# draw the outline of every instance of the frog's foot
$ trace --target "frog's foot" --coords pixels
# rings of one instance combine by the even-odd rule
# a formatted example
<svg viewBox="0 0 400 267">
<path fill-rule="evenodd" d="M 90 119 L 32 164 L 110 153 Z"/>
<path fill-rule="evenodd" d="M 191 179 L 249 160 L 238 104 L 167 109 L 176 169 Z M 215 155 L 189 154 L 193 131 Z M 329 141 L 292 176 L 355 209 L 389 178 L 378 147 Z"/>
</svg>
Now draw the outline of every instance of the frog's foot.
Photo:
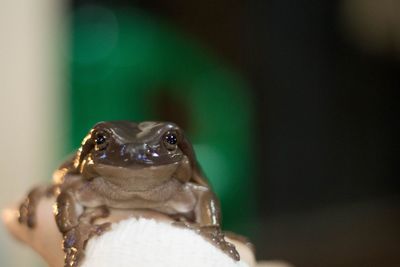
<svg viewBox="0 0 400 267">
<path fill-rule="evenodd" d="M 219 226 L 215 225 L 206 226 L 202 226 L 198 224 L 194 224 L 185 222 L 174 222 L 173 225 L 180 227 L 188 228 L 195 231 L 203 237 L 212 244 L 221 250 L 226 254 L 236 261 L 240 261 L 240 256 L 234 245 L 231 243 L 226 241 L 224 234 L 221 230 Z"/>
<path fill-rule="evenodd" d="M 109 209 L 105 206 L 101 206 L 93 209 L 88 209 L 79 217 L 79 221 L 82 222 L 92 224 L 98 219 L 100 218 L 104 218 L 108 217 L 110 213 Z"/>
<path fill-rule="evenodd" d="M 255 254 L 255 248 L 254 246 L 249 239 L 244 236 L 228 231 L 224 231 L 225 237 L 229 238 L 231 240 L 239 242 L 243 244 L 247 247 Z"/>
<path fill-rule="evenodd" d="M 65 254 L 65 260 L 64 267 L 77 267 L 82 261 L 84 257 L 84 250 L 88 241 L 91 237 L 96 235 L 99 236 L 110 228 L 111 223 L 106 223 L 99 225 L 93 225 L 85 223 L 82 223 L 77 226 L 71 229 L 64 234 L 63 243 L 63 247 Z"/>
<path fill-rule="evenodd" d="M 42 197 L 47 196 L 49 196 L 50 188 L 45 186 L 40 186 L 33 189 L 29 192 L 27 196 L 24 200 L 20 205 L 19 210 L 18 222 L 21 224 L 25 224 L 26 225 L 30 228 L 34 228 L 36 224 L 36 210 L 38 203 Z"/>
<path fill-rule="evenodd" d="M 225 240 L 225 236 L 224 234 L 219 227 L 220 226 L 201 226 L 198 231 L 200 235 L 201 235 L 208 240 L 217 247 L 221 249 L 222 251 L 235 260 L 238 261 L 240 260 L 240 256 L 238 252 L 233 244 Z"/>
<path fill-rule="evenodd" d="M 88 241 L 91 237 L 95 235 L 99 236 L 110 228 L 111 223 L 98 224 L 94 224 L 94 221 L 99 218 L 104 218 L 109 216 L 109 210 L 104 206 L 96 208 L 85 210 L 83 214 L 79 217 L 77 225 L 71 228 L 65 232 L 63 246 L 65 254 L 65 267 L 72 267 L 79 266 L 79 264 L 82 260 L 84 256 L 84 250 Z"/>
</svg>

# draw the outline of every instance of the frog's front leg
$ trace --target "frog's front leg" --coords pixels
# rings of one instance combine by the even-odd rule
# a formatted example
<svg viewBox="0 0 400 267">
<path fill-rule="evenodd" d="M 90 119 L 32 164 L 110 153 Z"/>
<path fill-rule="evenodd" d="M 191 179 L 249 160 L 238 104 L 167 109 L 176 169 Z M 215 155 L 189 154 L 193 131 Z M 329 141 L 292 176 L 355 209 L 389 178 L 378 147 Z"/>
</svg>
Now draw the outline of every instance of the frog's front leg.
<svg viewBox="0 0 400 267">
<path fill-rule="evenodd" d="M 39 186 L 32 189 L 28 194 L 24 200 L 19 206 L 19 210 L 18 223 L 27 225 L 30 228 L 34 228 L 36 224 L 36 211 L 39 201 L 45 196 L 49 197 L 54 195 L 54 186 Z"/>
<path fill-rule="evenodd" d="M 63 235 L 63 247 L 65 254 L 65 266 L 72 267 L 79 266 L 80 263 L 84 255 L 84 249 L 88 240 L 94 235 L 100 235 L 109 227 L 108 223 L 97 225 L 93 224 L 96 218 L 107 217 L 109 213 L 107 208 L 103 207 L 100 207 L 88 210 L 83 207 L 75 198 L 73 194 L 69 192 L 62 192 L 58 197 L 55 217 L 58 228 Z"/>
<path fill-rule="evenodd" d="M 195 219 L 195 223 L 191 224 L 186 222 L 181 223 L 177 223 L 177 225 L 183 225 L 195 231 L 209 241 L 214 245 L 219 248 L 225 253 L 235 260 L 240 260 L 240 256 L 235 247 L 232 243 L 226 241 L 225 236 L 220 227 L 220 210 L 219 203 L 214 194 L 209 188 L 199 185 L 188 183 L 187 185 L 190 189 L 197 197 L 197 201 L 194 209 Z"/>
<path fill-rule="evenodd" d="M 240 260 L 240 256 L 238 252 L 233 244 L 225 240 L 225 236 L 220 227 L 220 209 L 219 204 L 214 194 L 208 189 L 202 189 L 197 192 L 199 198 L 196 207 L 195 211 L 196 219 L 199 224 L 198 233 L 204 237 L 220 249 L 229 256 L 235 260 Z"/>
</svg>

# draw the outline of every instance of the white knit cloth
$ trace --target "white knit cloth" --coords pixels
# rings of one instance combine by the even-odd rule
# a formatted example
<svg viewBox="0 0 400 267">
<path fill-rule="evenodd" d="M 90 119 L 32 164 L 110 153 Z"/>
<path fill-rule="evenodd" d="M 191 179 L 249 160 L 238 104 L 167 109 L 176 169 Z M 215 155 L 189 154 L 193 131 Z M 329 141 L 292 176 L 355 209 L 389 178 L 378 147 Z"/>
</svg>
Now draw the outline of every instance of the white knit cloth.
<svg viewBox="0 0 400 267">
<path fill-rule="evenodd" d="M 112 225 L 112 231 L 105 232 L 102 236 L 91 239 L 88 244 L 86 251 L 86 256 L 82 267 L 173 267 L 249 267 L 244 261 L 236 262 L 194 232 L 188 229 L 179 228 L 172 226 L 167 223 L 146 219 L 137 219 L 131 218 Z"/>
</svg>

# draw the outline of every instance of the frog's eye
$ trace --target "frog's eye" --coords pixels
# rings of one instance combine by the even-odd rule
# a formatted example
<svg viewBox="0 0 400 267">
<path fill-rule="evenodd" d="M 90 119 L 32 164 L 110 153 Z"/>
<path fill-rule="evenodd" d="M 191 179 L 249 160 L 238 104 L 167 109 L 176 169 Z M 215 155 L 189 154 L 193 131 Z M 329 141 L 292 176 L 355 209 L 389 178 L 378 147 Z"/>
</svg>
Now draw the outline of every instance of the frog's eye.
<svg viewBox="0 0 400 267">
<path fill-rule="evenodd" d="M 104 131 L 99 131 L 94 134 L 95 149 L 98 150 L 102 150 L 106 148 L 108 143 L 108 137 L 107 133 L 103 132 Z"/>
<path fill-rule="evenodd" d="M 178 137 L 176 133 L 174 132 L 166 132 L 168 133 L 164 134 L 163 139 L 165 145 L 168 150 L 172 150 L 176 149 L 176 146 L 178 142 Z"/>
</svg>

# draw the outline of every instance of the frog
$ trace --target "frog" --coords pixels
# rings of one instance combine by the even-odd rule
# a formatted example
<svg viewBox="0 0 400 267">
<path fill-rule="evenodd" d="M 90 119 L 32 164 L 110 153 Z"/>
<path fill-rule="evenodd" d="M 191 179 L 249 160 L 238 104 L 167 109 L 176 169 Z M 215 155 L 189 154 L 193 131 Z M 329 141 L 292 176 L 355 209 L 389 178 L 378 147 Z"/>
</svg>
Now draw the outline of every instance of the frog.
<svg viewBox="0 0 400 267">
<path fill-rule="evenodd" d="M 18 222 L 32 229 L 36 224 L 36 207 L 42 197 L 55 197 L 54 219 L 63 238 L 63 249 L 65 257 L 64 266 L 75 267 L 80 266 L 84 258 L 86 244 L 92 237 L 101 235 L 110 229 L 111 222 L 97 223 L 98 219 L 106 219 L 112 209 L 125 210 L 151 210 L 170 217 L 176 226 L 188 228 L 196 232 L 236 261 L 240 261 L 240 256 L 233 244 L 227 241 L 221 229 L 221 214 L 219 201 L 197 160 L 192 144 L 179 126 L 171 122 L 160 122 L 105 121 L 95 124 L 84 138 L 79 149 L 54 172 L 52 185 L 36 187 L 29 192 L 19 208 Z"/>
</svg>

